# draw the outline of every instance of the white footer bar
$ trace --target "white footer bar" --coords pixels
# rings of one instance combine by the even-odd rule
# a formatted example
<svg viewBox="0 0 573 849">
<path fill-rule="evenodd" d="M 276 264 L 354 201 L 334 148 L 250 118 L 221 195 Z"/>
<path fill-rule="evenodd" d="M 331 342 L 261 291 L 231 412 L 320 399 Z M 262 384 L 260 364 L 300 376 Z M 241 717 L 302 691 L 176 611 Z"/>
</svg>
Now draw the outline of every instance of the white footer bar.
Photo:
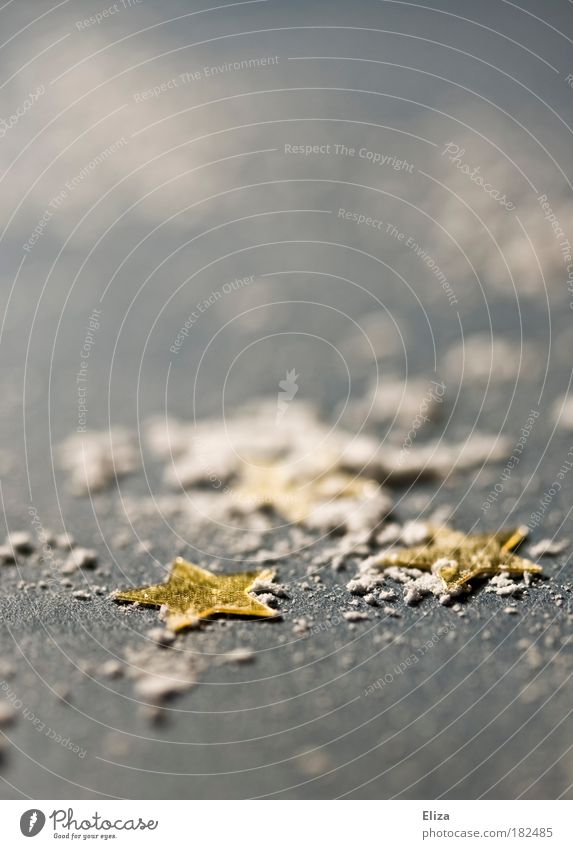
<svg viewBox="0 0 573 849">
<path fill-rule="evenodd" d="M 573 801 L 459 801 L 439 802 L 413 801 L 304 801 L 296 800 L 274 801 L 155 800 L 129 801 L 33 801 L 0 801 L 2 846 L 78 845 L 147 846 L 179 846 L 239 849 L 268 845 L 275 849 L 321 846 L 330 849 L 353 849 L 361 844 L 383 849 L 392 845 L 413 849 L 417 847 L 521 847 L 553 849 L 569 849 L 573 844 L 571 833 Z"/>
</svg>

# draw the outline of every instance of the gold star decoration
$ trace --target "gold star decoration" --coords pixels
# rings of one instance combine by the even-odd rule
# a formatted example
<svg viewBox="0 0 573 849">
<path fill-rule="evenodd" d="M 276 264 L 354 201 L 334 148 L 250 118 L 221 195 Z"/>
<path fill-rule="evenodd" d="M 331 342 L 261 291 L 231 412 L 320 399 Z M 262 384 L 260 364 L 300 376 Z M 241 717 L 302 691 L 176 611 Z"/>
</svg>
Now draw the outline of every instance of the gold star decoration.
<svg viewBox="0 0 573 849">
<path fill-rule="evenodd" d="M 526 559 L 512 553 L 524 540 L 529 530 L 523 526 L 516 529 L 503 531 L 490 535 L 484 534 L 470 535 L 445 527 L 431 529 L 428 542 L 418 546 L 389 551 L 381 556 L 376 565 L 385 568 L 392 566 L 415 568 L 426 571 L 432 571 L 441 577 L 448 591 L 458 590 L 475 577 L 492 576 L 503 573 L 516 574 L 538 574 L 542 572 L 541 567 Z"/>
<path fill-rule="evenodd" d="M 166 607 L 166 624 L 172 630 L 177 631 L 196 623 L 198 619 L 205 618 L 217 613 L 259 617 L 276 617 L 276 611 L 251 596 L 249 592 L 257 580 L 272 580 L 275 574 L 274 570 L 267 569 L 229 574 L 215 574 L 199 567 L 179 557 L 174 562 L 168 579 L 165 583 L 118 591 L 114 596 L 115 601 L 136 602 L 145 605 Z"/>
<path fill-rule="evenodd" d="M 279 464 L 263 466 L 247 465 L 241 471 L 240 482 L 234 491 L 240 499 L 251 500 L 256 507 L 269 506 L 288 520 L 295 523 L 305 522 L 312 516 L 313 512 L 325 504 L 346 499 L 358 499 L 365 501 L 378 495 L 380 488 L 379 483 L 372 479 L 356 476 L 335 468 L 328 469 L 324 472 L 316 474 L 292 473 L 286 466 Z"/>
</svg>

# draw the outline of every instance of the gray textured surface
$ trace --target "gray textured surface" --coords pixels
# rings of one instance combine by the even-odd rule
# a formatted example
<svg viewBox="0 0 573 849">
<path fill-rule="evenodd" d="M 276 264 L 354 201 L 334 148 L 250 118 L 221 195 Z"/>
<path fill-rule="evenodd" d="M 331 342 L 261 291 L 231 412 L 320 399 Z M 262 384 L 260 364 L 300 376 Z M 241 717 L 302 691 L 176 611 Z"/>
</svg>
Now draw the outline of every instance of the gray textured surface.
<svg viewBox="0 0 573 849">
<path fill-rule="evenodd" d="M 533 192 L 549 194 L 566 230 L 570 219 L 570 120 L 573 93 L 563 79 L 571 67 L 571 45 L 556 31 L 509 6 L 435 3 L 436 7 L 483 22 L 482 28 L 402 3 L 292 3 L 284 0 L 201 15 L 133 36 L 140 29 L 200 7 L 193 4 L 147 4 L 80 32 L 73 23 L 97 10 L 87 2 L 56 10 L 5 47 L 0 60 L 7 93 L 3 113 L 10 116 L 33 88 L 45 82 L 47 94 L 1 141 L 6 207 L 2 247 L 2 499 L 7 530 L 29 529 L 30 504 L 46 528 L 65 529 L 100 553 L 102 571 L 85 578 L 111 587 L 159 579 L 161 567 L 180 551 L 204 564 L 234 562 L 233 538 L 180 523 L 177 535 L 159 516 L 128 526 L 121 498 L 164 493 L 159 464 L 146 454 L 145 472 L 123 479 L 119 491 L 83 500 L 70 495 L 50 449 L 76 429 L 79 355 L 89 311 L 102 300 L 102 322 L 89 363 L 88 424 L 137 424 L 163 409 L 182 417 L 221 415 L 251 397 L 273 398 L 287 368 L 300 372 L 301 397 L 315 401 L 330 419 L 348 393 L 360 398 L 375 370 L 351 342 L 353 322 L 387 312 L 389 353 L 380 359 L 381 374 L 439 376 L 449 347 L 475 332 L 492 333 L 530 354 L 515 377 L 500 382 L 497 361 L 489 383 L 448 379 L 447 416 L 419 438 L 460 439 L 474 430 L 506 434 L 513 445 L 532 406 L 541 412 L 525 451 L 494 509 L 484 516 L 480 504 L 499 478 L 500 465 L 394 491 L 398 519 L 418 518 L 445 504 L 456 527 L 488 529 L 529 521 L 572 446 L 571 430 L 555 429 L 554 404 L 570 387 L 571 314 L 562 258 Z M 299 588 L 308 573 L 305 558 L 295 552 L 277 563 L 279 579 L 290 586 L 280 622 L 218 621 L 178 638 L 178 650 L 218 655 L 239 646 L 255 650 L 255 662 L 244 665 L 210 663 L 194 689 L 170 702 L 165 724 L 154 726 L 135 699 L 131 681 L 104 679 L 97 671 L 102 662 L 140 644 L 158 618 L 154 610 L 120 610 L 104 596 L 80 602 L 67 590 L 18 589 L 38 575 L 38 565 L 0 566 L 0 662 L 14 667 L 6 685 L 47 728 L 40 731 L 22 710 L 9 728 L 0 768 L 3 797 L 353 797 L 571 798 L 573 777 L 571 698 L 571 569 L 568 552 L 543 561 L 547 577 L 519 600 L 517 617 L 502 612 L 507 602 L 478 588 L 459 614 L 428 599 L 396 618 L 375 615 L 351 628 L 338 614 L 352 599 L 343 587 L 352 574 L 320 570 L 325 589 L 311 594 Z M 447 167 L 439 149 L 453 137 L 518 203 L 517 213 L 538 253 L 541 274 L 519 223 Z M 340 206 L 392 221 L 430 250 L 449 277 L 459 303 L 452 309 L 427 268 L 393 239 L 337 219 Z M 137 105 L 132 95 L 191 69 L 247 57 L 279 54 L 279 66 L 186 86 Z M 285 143 L 351 143 L 411 160 L 416 173 L 408 175 L 347 158 L 291 159 L 281 152 Z M 21 248 L 57 191 L 112 142 L 123 135 L 130 141 L 70 193 L 29 255 Z M 229 280 L 252 274 L 257 283 L 204 312 L 178 356 L 168 349 L 197 302 Z M 569 510 L 573 486 L 568 476 L 532 539 L 573 537 Z M 28 2 L 0 11 L 13 34 L 45 8 Z M 568 34 L 573 20 L 569 3 L 530 7 Z M 454 629 L 401 675 L 394 671 L 444 624 Z M 301 55 L 369 58 L 389 65 L 331 61 L 287 61 Z M 48 728 L 87 750 L 82 759 L 51 739 Z M 198 107 L 133 137 L 131 133 L 189 107 Z M 310 618 L 311 635 L 294 634 L 293 619 Z M 136 551 L 137 536 L 153 541 L 153 558 Z M 388 672 L 394 680 L 369 696 L 364 690 Z M 67 39 L 24 68 L 24 62 L 67 33 Z M 121 550 L 112 541 L 126 527 L 133 541 Z M 368 30 L 407 31 L 418 40 Z M 294 89 L 235 98 L 253 90 Z M 446 183 L 443 193 L 420 171 Z M 387 630 L 394 639 L 375 642 Z"/>
</svg>

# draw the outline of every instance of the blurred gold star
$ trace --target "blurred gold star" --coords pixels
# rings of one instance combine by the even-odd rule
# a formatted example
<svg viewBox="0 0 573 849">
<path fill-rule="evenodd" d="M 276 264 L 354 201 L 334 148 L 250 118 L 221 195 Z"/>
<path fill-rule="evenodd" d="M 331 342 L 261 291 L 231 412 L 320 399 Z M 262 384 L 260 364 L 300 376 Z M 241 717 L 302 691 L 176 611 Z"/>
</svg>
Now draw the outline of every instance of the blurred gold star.
<svg viewBox="0 0 573 849">
<path fill-rule="evenodd" d="M 492 576 L 502 573 L 517 574 L 538 574 L 542 572 L 541 567 L 512 553 L 526 537 L 529 530 L 523 526 L 516 529 L 490 534 L 467 535 L 446 527 L 431 529 L 428 543 L 395 551 L 390 550 L 381 555 L 376 564 L 382 568 L 393 566 L 414 568 L 427 571 L 432 571 L 441 578 L 449 591 L 459 589 L 475 577 Z"/>
<path fill-rule="evenodd" d="M 196 623 L 198 619 L 207 617 L 216 613 L 260 617 L 273 617 L 277 615 L 276 611 L 251 596 L 249 592 L 257 580 L 271 581 L 276 573 L 271 569 L 267 569 L 230 574 L 214 574 L 178 557 L 174 562 L 168 580 L 164 583 L 115 592 L 114 600 L 138 603 L 153 606 L 166 606 L 166 624 L 172 630 L 180 630 Z"/>
<path fill-rule="evenodd" d="M 355 499 L 365 502 L 369 499 L 373 499 L 380 493 L 380 486 L 376 481 L 347 473 L 334 467 L 318 473 L 293 472 L 286 467 L 279 464 L 264 466 L 246 466 L 242 469 L 240 481 L 235 490 L 237 497 L 247 502 L 251 501 L 254 507 L 269 506 L 290 521 L 296 523 L 304 523 L 317 510 L 322 506 L 333 502 Z"/>
</svg>

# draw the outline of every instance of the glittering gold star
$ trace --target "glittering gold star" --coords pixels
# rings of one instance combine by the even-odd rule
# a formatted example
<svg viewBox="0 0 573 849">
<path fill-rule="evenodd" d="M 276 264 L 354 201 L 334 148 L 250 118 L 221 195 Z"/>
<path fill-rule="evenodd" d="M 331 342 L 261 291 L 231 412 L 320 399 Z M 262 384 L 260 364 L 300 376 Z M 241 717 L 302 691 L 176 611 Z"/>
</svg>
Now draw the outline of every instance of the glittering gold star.
<svg viewBox="0 0 573 849">
<path fill-rule="evenodd" d="M 290 521 L 297 523 L 306 521 L 320 508 L 333 502 L 356 500 L 363 502 L 376 498 L 380 491 L 380 485 L 374 480 L 352 475 L 334 467 L 328 468 L 324 472 L 294 473 L 286 466 L 275 464 L 264 466 L 247 465 L 241 470 L 240 482 L 234 491 L 238 498 L 245 500 L 251 500 L 256 507 L 269 506 Z"/>
<path fill-rule="evenodd" d="M 118 591 L 113 598 L 118 601 L 137 602 L 144 605 L 157 606 L 166 606 L 166 625 L 173 630 L 180 630 L 193 624 L 200 618 L 204 618 L 216 613 L 261 617 L 273 617 L 277 615 L 276 611 L 251 596 L 249 592 L 257 580 L 272 580 L 275 570 L 267 569 L 230 574 L 214 574 L 178 557 L 174 562 L 169 578 L 165 583 Z"/>
<path fill-rule="evenodd" d="M 385 552 L 375 564 L 383 568 L 393 566 L 414 568 L 427 571 L 432 571 L 441 577 L 448 591 L 457 590 L 475 577 L 490 576 L 503 573 L 516 574 L 538 574 L 542 572 L 541 567 L 512 553 L 527 536 L 527 528 L 523 526 L 517 529 L 504 531 L 490 535 L 485 534 L 469 535 L 445 527 L 432 529 L 427 543 L 419 546 Z"/>
</svg>

